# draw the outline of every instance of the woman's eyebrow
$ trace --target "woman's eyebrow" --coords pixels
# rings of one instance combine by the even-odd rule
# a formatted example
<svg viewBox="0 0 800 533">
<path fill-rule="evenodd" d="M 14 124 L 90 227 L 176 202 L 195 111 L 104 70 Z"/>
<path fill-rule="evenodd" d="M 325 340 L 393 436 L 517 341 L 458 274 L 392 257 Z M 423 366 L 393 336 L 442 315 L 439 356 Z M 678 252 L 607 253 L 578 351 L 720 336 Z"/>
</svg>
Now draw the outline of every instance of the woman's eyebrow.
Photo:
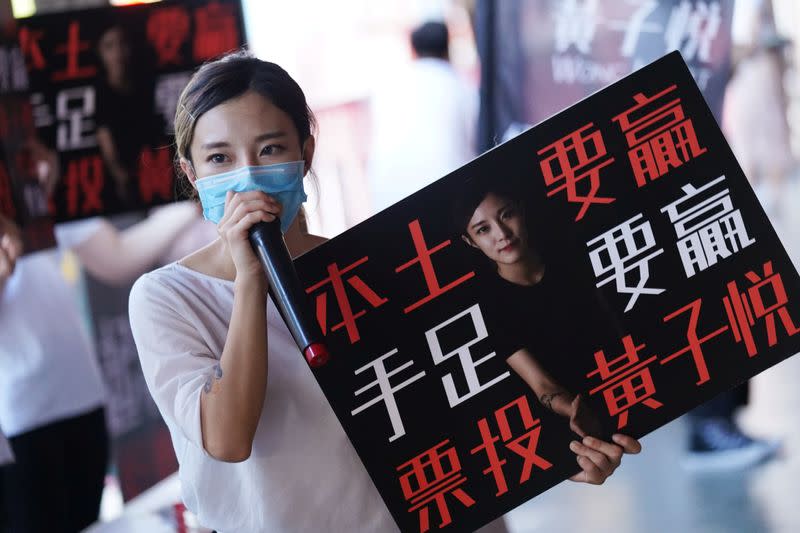
<svg viewBox="0 0 800 533">
<path fill-rule="evenodd" d="M 275 131 L 261 134 L 255 138 L 255 142 L 261 142 L 272 139 L 277 138 L 283 137 L 287 135 L 285 131 Z M 201 145 L 201 149 L 210 150 L 208 149 L 213 149 L 230 147 L 230 143 L 226 141 L 212 141 Z"/>
<path fill-rule="evenodd" d="M 286 132 L 282 131 L 276 131 L 264 133 L 256 137 L 255 140 L 257 142 L 261 142 L 275 138 L 286 136 Z"/>
<path fill-rule="evenodd" d="M 486 223 L 485 220 L 480 220 L 474 223 L 475 224 L 470 225 L 470 228 L 474 229 L 475 228 Z"/>
<path fill-rule="evenodd" d="M 231 146 L 228 142 L 222 141 L 217 141 L 215 142 L 211 142 L 203 144 L 202 144 L 200 148 L 206 150 L 227 147 Z"/>
</svg>

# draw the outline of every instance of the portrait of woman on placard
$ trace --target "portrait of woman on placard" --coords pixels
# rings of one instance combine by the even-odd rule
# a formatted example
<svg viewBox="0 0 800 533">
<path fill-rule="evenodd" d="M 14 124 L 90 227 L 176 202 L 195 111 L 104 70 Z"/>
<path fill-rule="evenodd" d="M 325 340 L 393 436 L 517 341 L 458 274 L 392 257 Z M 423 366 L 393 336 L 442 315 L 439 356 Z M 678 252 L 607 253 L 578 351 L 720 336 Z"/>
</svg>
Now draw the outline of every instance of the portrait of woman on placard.
<svg viewBox="0 0 800 533">
<path fill-rule="evenodd" d="M 605 466 L 618 461 L 622 453 L 638 450 L 638 443 L 627 435 L 613 434 L 611 443 L 600 439 L 604 434 L 600 418 L 579 391 L 585 386 L 574 373 L 576 358 L 590 356 L 597 349 L 582 332 L 590 314 L 592 287 L 588 287 L 586 299 L 574 297 L 580 292 L 579 284 L 571 275 L 569 266 L 545 261 L 532 226 L 523 190 L 511 180 L 487 180 L 473 179 L 466 183 L 455 203 L 454 219 L 462 241 L 481 255 L 480 260 L 487 268 L 479 280 L 481 308 L 497 353 L 534 392 L 544 408 L 568 420 L 570 429 L 584 440 L 569 444 L 584 472 L 577 475 L 600 476 Z"/>
<path fill-rule="evenodd" d="M 123 25 L 118 22 L 109 22 L 101 32 L 97 41 L 96 50 L 100 66 L 98 84 L 96 88 L 96 138 L 105 165 L 111 209 L 117 211 L 137 207 L 140 201 L 138 191 L 139 163 L 142 149 L 146 147 L 154 148 L 165 143 L 161 142 L 163 134 L 163 123 L 158 119 L 154 109 L 153 88 L 146 75 L 137 68 L 137 64 L 145 61 L 135 61 L 137 48 Z"/>
</svg>

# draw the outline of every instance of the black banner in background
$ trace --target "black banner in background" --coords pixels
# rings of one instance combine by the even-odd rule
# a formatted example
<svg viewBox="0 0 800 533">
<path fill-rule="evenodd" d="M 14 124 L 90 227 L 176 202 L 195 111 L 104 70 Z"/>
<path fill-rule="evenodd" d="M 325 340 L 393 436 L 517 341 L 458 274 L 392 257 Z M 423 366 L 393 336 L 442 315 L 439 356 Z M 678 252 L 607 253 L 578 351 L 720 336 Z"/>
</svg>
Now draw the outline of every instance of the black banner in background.
<svg viewBox="0 0 800 533">
<path fill-rule="evenodd" d="M 482 73 L 480 124 L 478 136 L 480 149 L 485 150 L 508 139 L 644 65 L 673 50 L 681 52 L 713 113 L 720 120 L 725 85 L 729 78 L 733 0 L 511 0 L 505 1 L 477 0 L 475 26 Z"/>
<path fill-rule="evenodd" d="M 112 7 L 33 17 L 19 21 L 19 44 L 28 67 L 34 123 L 43 142 L 59 153 L 61 175 L 53 200 L 54 216 L 59 221 L 136 210 L 174 200 L 175 184 L 170 134 L 178 97 L 195 68 L 204 62 L 240 47 L 244 42 L 243 17 L 239 0 L 183 0 L 116 8 Z"/>
<path fill-rule="evenodd" d="M 57 155 L 42 143 L 35 130 L 32 110 L 29 98 L 29 80 L 22 53 L 13 30 L 6 28 L 0 30 L 0 214 L 16 222 L 21 229 L 24 247 L 26 253 L 53 246 L 55 242 L 50 212 L 49 191 L 55 178 L 54 169 L 37 169 L 36 160 L 45 165 L 56 165 Z M 40 173 L 46 177 L 39 180 Z"/>
<path fill-rule="evenodd" d="M 800 279 L 735 159 L 680 54 L 674 52 L 541 123 L 296 260 L 299 273 L 332 355 L 329 363 L 313 372 L 400 528 L 409 532 L 474 530 L 576 473 L 579 467 L 569 445 L 575 430 L 606 437 L 615 430 L 638 438 L 800 350 Z M 522 253 L 538 256 L 540 270 L 526 270 L 520 280 L 500 272 L 520 274 Z M 566 405 L 551 394 L 553 382 L 569 401 Z"/>
</svg>

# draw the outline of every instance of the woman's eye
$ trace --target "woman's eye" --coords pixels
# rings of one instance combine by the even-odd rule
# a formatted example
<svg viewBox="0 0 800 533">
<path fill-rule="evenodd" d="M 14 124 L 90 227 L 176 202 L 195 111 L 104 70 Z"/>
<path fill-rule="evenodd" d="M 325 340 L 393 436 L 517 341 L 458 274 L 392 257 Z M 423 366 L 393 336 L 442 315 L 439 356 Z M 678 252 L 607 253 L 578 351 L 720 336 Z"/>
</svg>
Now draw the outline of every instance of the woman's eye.
<svg viewBox="0 0 800 533">
<path fill-rule="evenodd" d="M 501 213 L 501 217 L 503 220 L 507 220 L 514 217 L 516 215 L 516 211 L 510 208 L 505 210 L 505 211 Z"/>
<path fill-rule="evenodd" d="M 476 234 L 480 235 L 481 234 L 482 234 L 489 230 L 488 229 L 486 226 L 482 226 L 476 229 Z"/>
<path fill-rule="evenodd" d="M 262 150 L 262 155 L 276 155 L 281 153 L 284 149 L 283 145 L 274 144 L 265 146 Z"/>
<path fill-rule="evenodd" d="M 221 164 L 226 162 L 228 157 L 223 154 L 218 153 L 216 154 L 212 154 L 208 156 L 207 161 L 216 164 Z"/>
</svg>

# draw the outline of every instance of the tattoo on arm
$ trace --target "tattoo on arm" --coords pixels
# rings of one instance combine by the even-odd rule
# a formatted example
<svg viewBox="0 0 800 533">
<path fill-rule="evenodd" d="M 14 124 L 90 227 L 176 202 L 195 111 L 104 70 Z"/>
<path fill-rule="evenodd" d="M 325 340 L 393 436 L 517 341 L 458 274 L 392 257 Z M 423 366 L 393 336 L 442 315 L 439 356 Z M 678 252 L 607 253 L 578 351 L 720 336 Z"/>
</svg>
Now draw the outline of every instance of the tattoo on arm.
<svg viewBox="0 0 800 533">
<path fill-rule="evenodd" d="M 217 363 L 213 368 L 213 373 L 208 376 L 203 388 L 204 392 L 208 394 L 219 390 L 219 382 L 223 376 L 223 372 L 219 363 Z"/>
<path fill-rule="evenodd" d="M 555 412 L 552 406 L 552 402 L 556 397 L 561 396 L 565 396 L 567 395 L 566 391 L 558 391 L 556 392 L 543 394 L 540 398 L 542 405 L 550 411 L 555 413 Z"/>
</svg>

